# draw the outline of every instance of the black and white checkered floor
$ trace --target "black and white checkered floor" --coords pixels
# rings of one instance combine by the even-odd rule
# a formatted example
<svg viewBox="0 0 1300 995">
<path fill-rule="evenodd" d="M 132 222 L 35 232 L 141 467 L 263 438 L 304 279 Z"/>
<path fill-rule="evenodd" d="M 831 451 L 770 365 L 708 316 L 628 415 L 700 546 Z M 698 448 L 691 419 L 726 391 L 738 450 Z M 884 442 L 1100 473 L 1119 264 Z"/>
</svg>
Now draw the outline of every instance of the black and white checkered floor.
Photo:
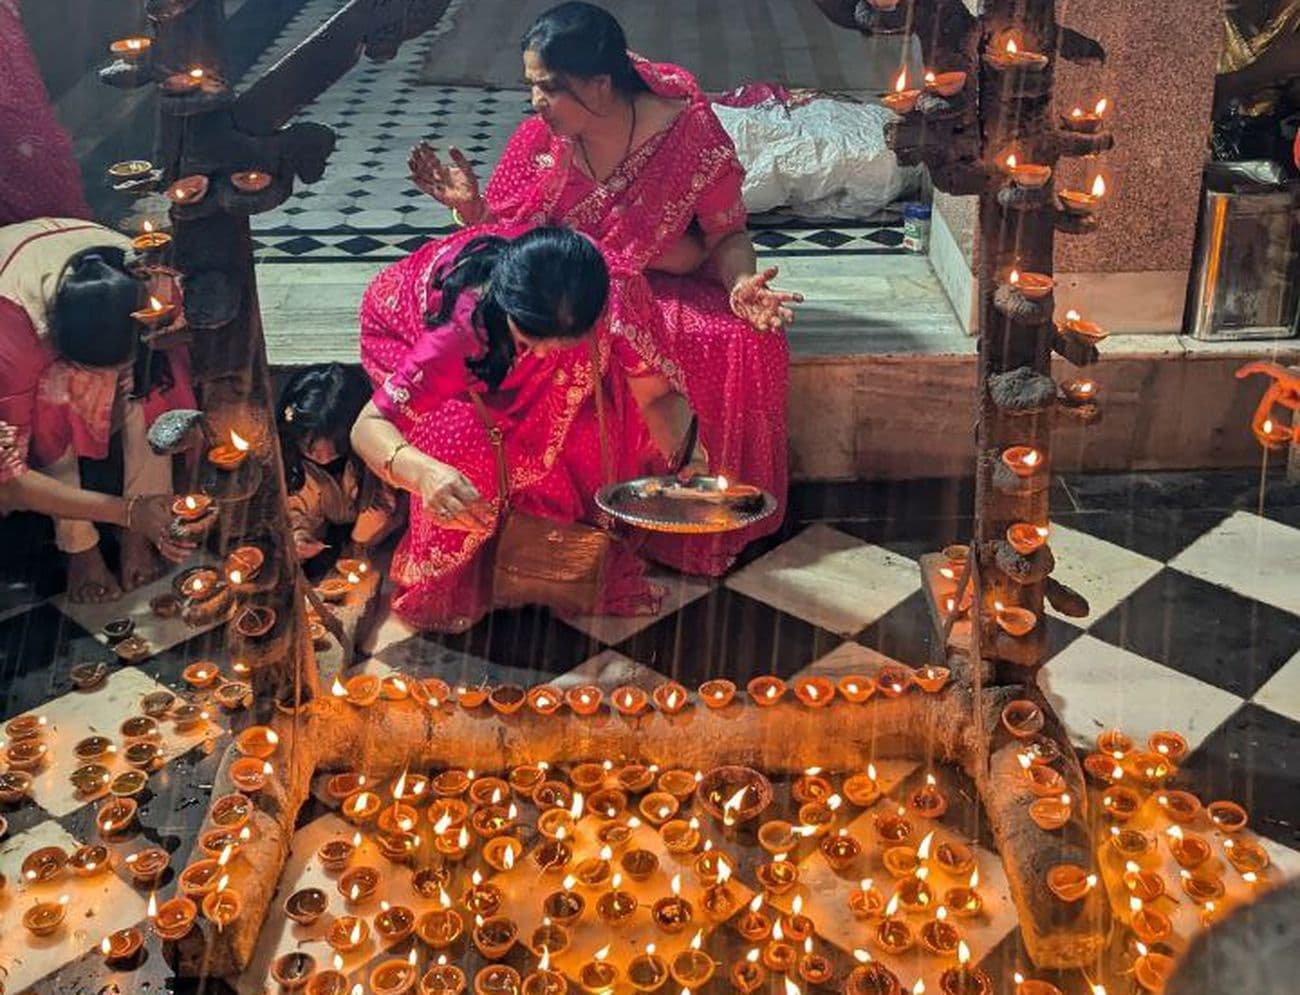
<svg viewBox="0 0 1300 995">
<path fill-rule="evenodd" d="M 1051 656 L 1041 680 L 1081 748 L 1104 727 L 1118 726 L 1141 738 L 1159 728 L 1179 729 L 1193 747 L 1178 781 L 1205 799 L 1230 798 L 1245 804 L 1279 874 L 1300 873 L 1300 588 L 1300 488 L 1273 475 L 1261 504 L 1256 474 L 1223 472 L 1074 477 L 1055 482 L 1052 539 L 1060 579 L 1088 595 L 1094 611 L 1085 621 L 1051 618 Z M 666 577 L 674 595 L 659 618 L 558 620 L 541 611 L 498 612 L 461 637 L 427 637 L 382 619 L 367 643 L 364 666 L 460 680 L 654 682 L 669 674 L 689 685 L 716 674 L 740 681 L 759 673 L 855 668 L 875 649 L 912 664 L 928 661 L 934 648 L 914 557 L 968 535 L 969 488 L 950 481 L 905 484 L 810 485 L 795 489 L 788 526 L 718 585 Z M 9 992 L 138 991 L 176 986 L 151 939 L 144 964 L 125 974 L 106 970 L 95 948 L 106 932 L 143 920 L 146 898 L 121 870 L 74 885 L 67 929 L 47 942 L 29 939 L 17 923 L 32 897 L 52 889 L 19 885 L 18 862 L 36 846 L 95 840 L 94 807 L 72 796 L 67 784 L 72 745 L 93 732 L 113 736 L 124 710 L 153 688 L 183 689 L 181 670 L 196 659 L 225 660 L 219 637 L 148 617 L 148 589 L 109 609 L 69 606 L 57 595 L 58 569 L 38 530 L 18 516 L 0 524 L 8 551 L 0 595 L 0 668 L 3 715 L 44 714 L 52 731 L 52 760 L 36 780 L 35 801 L 3 809 L 10 828 L 0 847 L 0 870 L 11 884 L 0 898 L 0 960 Z M 113 848 L 120 855 L 150 843 L 162 845 L 181 866 L 194 846 L 215 764 L 227 741 L 231 717 L 216 708 L 207 730 L 163 738 L 168 763 L 151 777 L 140 808 L 140 833 Z M 157 654 L 137 665 L 115 669 L 106 687 L 88 695 L 71 689 L 68 671 L 77 661 L 112 658 L 94 634 L 107 617 L 133 613 Z M 998 979 L 1024 963 L 1012 917 L 988 922 L 976 951 Z M 314 810 L 305 815 L 296 848 L 309 853 L 334 816 Z M 264 975 L 240 984 L 240 991 L 260 991 Z"/>
<path fill-rule="evenodd" d="M 336 131 L 339 142 L 322 181 L 301 186 L 285 205 L 254 220 L 258 263 L 295 262 L 349 263 L 398 260 L 429 238 L 453 230 L 447 211 L 408 182 L 407 157 L 411 146 L 424 139 L 443 149 L 454 144 L 464 150 L 484 180 L 515 128 L 529 110 L 526 92 L 493 88 L 419 85 L 417 77 L 432 35 L 404 47 L 393 61 L 381 64 L 360 63 L 300 115 L 300 119 L 324 123 Z M 763 254 L 800 255 L 875 255 L 901 252 L 902 230 L 896 211 L 889 220 L 829 225 L 758 218 L 754 223 L 756 245 Z M 245 78 L 253 79 L 339 6 L 338 0 L 310 0 Z"/>
</svg>

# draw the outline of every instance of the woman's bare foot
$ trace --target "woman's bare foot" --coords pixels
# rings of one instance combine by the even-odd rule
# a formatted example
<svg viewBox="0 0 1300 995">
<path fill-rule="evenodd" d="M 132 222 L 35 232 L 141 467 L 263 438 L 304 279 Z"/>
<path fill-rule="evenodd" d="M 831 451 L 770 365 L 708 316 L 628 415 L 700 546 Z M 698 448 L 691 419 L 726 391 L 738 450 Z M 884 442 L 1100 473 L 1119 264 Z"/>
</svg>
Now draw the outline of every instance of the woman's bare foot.
<svg viewBox="0 0 1300 995">
<path fill-rule="evenodd" d="M 123 590 L 130 591 L 145 585 L 167 573 L 168 565 L 148 539 L 136 533 L 124 533 L 121 538 L 121 585 Z"/>
<path fill-rule="evenodd" d="M 71 603 L 103 603 L 118 599 L 122 592 L 117 580 L 107 566 L 97 545 L 85 551 L 68 555 L 67 594 Z"/>
</svg>

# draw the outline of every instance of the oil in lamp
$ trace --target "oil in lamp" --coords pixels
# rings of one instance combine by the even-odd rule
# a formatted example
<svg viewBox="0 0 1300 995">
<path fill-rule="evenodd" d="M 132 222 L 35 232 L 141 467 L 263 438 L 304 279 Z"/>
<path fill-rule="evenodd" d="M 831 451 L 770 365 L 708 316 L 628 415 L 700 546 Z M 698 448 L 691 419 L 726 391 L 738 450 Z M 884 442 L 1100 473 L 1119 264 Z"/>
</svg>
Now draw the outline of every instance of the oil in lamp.
<svg viewBox="0 0 1300 995">
<path fill-rule="evenodd" d="M 123 967 L 129 965 L 139 953 L 143 945 L 143 934 L 137 927 L 129 927 L 111 933 L 101 941 L 100 949 L 106 964 L 112 967 Z"/>
<path fill-rule="evenodd" d="M 794 782 L 791 789 L 791 797 L 800 804 L 816 801 L 821 801 L 833 794 L 833 787 L 831 781 L 822 774 L 821 767 L 809 767 Z"/>
<path fill-rule="evenodd" d="M 154 896 L 151 894 L 148 912 L 156 935 L 165 941 L 175 941 L 181 939 L 190 932 L 197 917 L 198 909 L 195 903 L 183 894 L 158 905 Z"/>
<path fill-rule="evenodd" d="M 1211 855 L 1210 847 L 1204 838 L 1195 833 L 1184 833 L 1179 825 L 1172 825 L 1166 832 L 1170 853 L 1181 867 L 1188 870 L 1193 870 L 1205 863 Z"/>
<path fill-rule="evenodd" d="M 464 930 L 464 921 L 458 912 L 451 907 L 451 901 L 445 890 L 440 890 L 440 907 L 424 914 L 417 923 L 416 932 L 422 941 L 435 950 L 441 950 L 451 946 L 459 939 Z"/>
<path fill-rule="evenodd" d="M 1182 868 L 1179 873 L 1182 889 L 1192 901 L 1200 905 L 1221 900 L 1227 891 L 1221 878 L 1205 871 L 1190 871 Z"/>
<path fill-rule="evenodd" d="M 712 922 L 719 923 L 725 921 L 735 912 L 739 904 L 739 899 L 729 882 L 732 875 L 730 864 L 722 863 L 719 867 L 718 880 L 707 887 L 701 900 L 701 905 L 706 915 Z"/>
<path fill-rule="evenodd" d="M 947 811 L 948 803 L 946 796 L 938 789 L 936 780 L 932 774 L 926 774 L 925 784 L 912 793 L 908 799 L 908 809 L 919 817 L 929 819 L 936 819 L 940 817 Z"/>
<path fill-rule="evenodd" d="M 671 962 L 670 973 L 673 979 L 685 988 L 693 990 L 702 987 L 712 978 L 716 968 L 715 961 L 701 950 L 703 930 L 698 930 L 687 948 L 676 955 Z"/>
<path fill-rule="evenodd" d="M 1165 757 L 1173 764 L 1179 764 L 1187 754 L 1189 747 L 1185 738 L 1177 732 L 1165 730 L 1152 733 L 1148 740 L 1148 749 Z"/>
<path fill-rule="evenodd" d="M 1164 991 L 1165 985 L 1175 966 L 1174 959 L 1168 955 L 1149 950 L 1144 943 L 1139 942 L 1135 945 L 1139 956 L 1135 962 L 1133 971 L 1135 979 L 1140 987 L 1146 991 L 1158 994 Z"/>
<path fill-rule="evenodd" d="M 1073 190 L 1067 189 L 1058 191 L 1057 197 L 1061 208 L 1066 214 L 1082 217 L 1089 217 L 1096 213 L 1105 194 L 1107 187 L 1103 177 L 1099 173 L 1093 180 L 1089 191 Z"/>
<path fill-rule="evenodd" d="M 1056 797 L 1037 798 L 1029 805 L 1029 817 L 1040 828 L 1046 831 L 1052 831 L 1060 829 L 1068 823 L 1072 815 L 1071 799 L 1068 792 Z"/>
<path fill-rule="evenodd" d="M 670 934 L 680 933 L 692 922 L 694 913 L 693 907 L 689 901 L 681 897 L 681 874 L 676 874 L 672 877 L 670 887 L 671 895 L 658 899 L 652 907 L 652 920 L 661 931 Z"/>
<path fill-rule="evenodd" d="M 877 780 L 877 771 L 873 764 L 869 763 L 866 772 L 852 775 L 845 780 L 843 786 L 843 794 L 851 803 L 861 808 L 867 808 L 878 800 L 882 793 Z"/>
<path fill-rule="evenodd" d="M 656 944 L 647 944 L 643 952 L 633 957 L 627 966 L 627 978 L 632 987 L 641 992 L 654 992 L 663 987 L 669 976 L 668 964 L 656 954 Z"/>
<path fill-rule="evenodd" d="M 844 873 L 856 862 L 863 852 L 863 847 L 856 837 L 850 835 L 847 828 L 841 828 L 837 833 L 824 837 L 818 847 L 830 867 L 837 873 Z"/>
<path fill-rule="evenodd" d="M 1124 884 L 1132 894 L 1145 902 L 1152 902 L 1165 894 L 1165 887 L 1163 879 L 1157 872 L 1142 870 L 1134 860 L 1128 860 L 1125 865 Z"/>
<path fill-rule="evenodd" d="M 947 957 L 958 951 L 958 945 L 961 938 L 959 931 L 947 919 L 948 914 L 946 908 L 941 905 L 935 910 L 935 915 L 922 926 L 919 935 L 920 942 L 927 951 L 937 956 Z"/>
<path fill-rule="evenodd" d="M 578 980 L 583 989 L 593 995 L 606 995 L 613 991 L 619 976 L 618 969 L 607 961 L 611 947 L 607 944 L 594 952 L 592 960 L 586 962 L 580 967 Z"/>
<path fill-rule="evenodd" d="M 1138 896 L 1130 896 L 1129 902 L 1130 914 L 1130 927 L 1139 941 L 1148 944 L 1153 944 L 1161 941 L 1168 937 L 1172 930 L 1172 924 L 1168 916 L 1156 910 L 1148 908 Z"/>
<path fill-rule="evenodd" d="M 766 969 L 759 961 L 760 950 L 756 947 L 751 949 L 745 957 L 737 959 L 730 968 L 729 979 L 734 989 L 746 995 L 750 995 L 764 985 L 768 979 L 768 973 Z"/>
<path fill-rule="evenodd" d="M 799 875 L 798 866 L 789 860 L 786 853 L 774 854 L 772 861 L 759 865 L 756 871 L 756 877 L 767 893 L 771 895 L 781 895 L 789 891 L 798 883 Z"/>
<path fill-rule="evenodd" d="M 1173 822 L 1183 825 L 1191 823 L 1201 811 L 1201 803 L 1197 797 L 1188 792 L 1176 790 L 1162 791 L 1156 795 L 1156 802 L 1163 813 Z"/>
<path fill-rule="evenodd" d="M 610 889 L 600 896 L 597 902 L 597 912 L 601 920 L 609 927 L 615 928 L 626 924 L 636 912 L 639 902 L 635 895 L 621 889 L 622 875 L 615 873 L 610 880 Z M 656 923 L 660 922 L 656 916 Z"/>
<path fill-rule="evenodd" d="M 518 935 L 518 927 L 514 920 L 503 914 L 487 918 L 476 917 L 472 938 L 474 945 L 483 956 L 490 960 L 502 959 L 514 944 Z"/>
<path fill-rule="evenodd" d="M 971 917 L 980 913 L 982 909 L 982 899 L 978 892 L 979 875 L 977 868 L 972 870 L 966 886 L 956 886 L 947 890 L 943 899 L 944 906 L 950 910 L 956 917 Z"/>
<path fill-rule="evenodd" d="M 1047 874 L 1046 882 L 1049 889 L 1059 900 L 1066 902 L 1075 902 L 1081 900 L 1097 883 L 1097 876 L 1074 864 L 1058 864 L 1050 868 Z"/>
<path fill-rule="evenodd" d="M 66 917 L 67 906 L 70 900 L 65 894 L 56 901 L 41 901 L 34 904 L 25 911 L 22 917 L 23 926 L 35 937 L 46 937 L 52 935 L 61 927 Z"/>
<path fill-rule="evenodd" d="M 109 49 L 111 54 L 118 56 L 129 61 L 133 61 L 148 54 L 152 46 L 152 38 L 144 36 L 131 36 L 115 40 L 110 45 Z"/>
<path fill-rule="evenodd" d="M 606 846 L 601 848 L 596 857 L 586 859 L 580 862 L 575 869 L 575 875 L 580 882 L 590 888 L 598 888 L 604 886 L 611 880 L 612 870 L 611 862 L 613 854 L 611 847 Z"/>
<path fill-rule="evenodd" d="M 1018 156 L 1014 153 L 1009 153 L 1003 161 L 1003 167 L 1011 177 L 1016 186 L 1028 189 L 1037 189 L 1045 185 L 1052 175 L 1052 167 L 1044 165 L 1029 163 L 1020 163 Z"/>
<path fill-rule="evenodd" d="M 1106 815 L 1116 822 L 1126 822 L 1136 814 L 1142 805 L 1142 797 L 1135 791 L 1125 786 L 1116 784 L 1107 789 L 1102 796 L 1102 808 Z"/>
<path fill-rule="evenodd" d="M 855 917 L 861 919 L 871 919 L 880 915 L 884 908 L 885 902 L 883 895 L 879 890 L 873 887 L 873 879 L 864 877 L 859 883 L 859 887 L 851 892 L 848 897 L 848 905 L 850 910 Z"/>
<path fill-rule="evenodd" d="M 372 971 L 369 978 L 370 991 L 375 995 L 405 995 L 414 987 L 419 976 L 416 966 L 416 951 L 412 949 L 407 958 L 391 958 L 380 963 Z M 552 995 L 563 995 L 562 991 Z"/>
<path fill-rule="evenodd" d="M 1268 852 L 1258 843 L 1248 839 L 1229 839 L 1223 841 L 1222 848 L 1227 861 L 1241 874 L 1260 874 L 1270 866 L 1270 858 Z"/>
<path fill-rule="evenodd" d="M 1206 812 L 1215 828 L 1226 834 L 1233 834 L 1241 831 L 1247 825 L 1248 815 L 1243 807 L 1231 801 L 1215 801 L 1206 806 Z"/>
<path fill-rule="evenodd" d="M 519 995 L 521 988 L 521 979 L 519 974 L 514 968 L 501 964 L 490 964 L 477 971 L 474 982 L 475 995 Z"/>
<path fill-rule="evenodd" d="M 737 932 L 745 939 L 751 942 L 757 942 L 767 938 L 771 932 L 773 924 L 771 918 L 763 912 L 764 897 L 761 893 L 756 895 L 748 905 L 745 912 L 738 920 L 736 924 Z"/>
<path fill-rule="evenodd" d="M 666 849 L 671 853 L 679 855 L 693 853 L 700 843 L 699 823 L 697 818 L 693 816 L 691 820 L 675 819 L 665 823 L 660 829 L 660 835 Z"/>
<path fill-rule="evenodd" d="M 633 881 L 644 881 L 660 867 L 659 856 L 652 851 L 643 849 L 631 849 L 622 854 L 620 861 L 620 866 L 625 874 Z"/>
<path fill-rule="evenodd" d="M 436 963 L 421 979 L 419 985 L 420 995 L 461 995 L 466 985 L 466 978 L 464 973 L 458 966 L 449 964 L 446 954 L 440 954 Z"/>
<path fill-rule="evenodd" d="M 958 943 L 958 967 L 946 969 L 940 978 L 940 988 L 943 995 L 991 995 L 993 989 L 991 979 L 981 970 L 970 967 L 971 953 L 964 940 Z"/>
<path fill-rule="evenodd" d="M 1102 97 L 1095 104 L 1091 110 L 1087 110 L 1080 106 L 1073 107 L 1069 113 L 1060 119 L 1064 129 L 1075 132 L 1091 134 L 1100 131 L 1105 113 L 1108 109 L 1109 103 L 1108 98 Z"/>
<path fill-rule="evenodd" d="M 859 948 L 852 951 L 857 965 L 853 968 L 845 982 L 845 995 L 901 995 L 901 985 L 898 978 L 883 964 L 873 961 L 867 950 Z"/>
<path fill-rule="evenodd" d="M 656 687 L 652 695 L 655 706 L 661 712 L 670 716 L 680 713 L 686 706 L 689 700 L 688 693 L 685 687 L 676 681 L 668 681 Z"/>
<path fill-rule="evenodd" d="M 229 433 L 229 441 L 218 445 L 209 450 L 207 458 L 212 465 L 223 471 L 234 471 L 246 460 L 252 444 L 233 429 Z"/>
<path fill-rule="evenodd" d="M 881 103 L 897 114 L 904 115 L 913 111 L 922 91 L 916 88 L 909 88 L 906 69 L 902 68 L 894 83 L 893 90 L 881 96 Z"/>
<path fill-rule="evenodd" d="M 900 902 L 896 893 L 885 906 L 884 917 L 878 925 L 875 932 L 876 943 L 886 952 L 896 956 L 909 950 L 916 943 L 913 933 L 907 922 L 896 917 Z"/>
<path fill-rule="evenodd" d="M 215 889 L 204 896 L 201 907 L 204 915 L 220 931 L 237 919 L 241 911 L 242 904 L 239 892 L 228 887 L 228 876 L 224 875 L 217 881 Z"/>
<path fill-rule="evenodd" d="M 913 830 L 912 824 L 905 816 L 905 811 L 900 805 L 896 812 L 883 812 L 876 815 L 873 824 L 878 837 L 882 842 L 900 844 L 911 838 Z"/>
<path fill-rule="evenodd" d="M 331 923 L 326 935 L 326 943 L 338 954 L 347 954 L 359 949 L 369 941 L 370 927 L 364 918 L 348 914 L 336 917 Z"/>
<path fill-rule="evenodd" d="M 814 952 L 812 936 L 805 939 L 803 946 L 803 954 L 798 961 L 798 972 L 801 979 L 808 984 L 814 986 L 821 986 L 828 982 L 834 974 L 834 968 L 830 960 L 822 954 Z"/>
<path fill-rule="evenodd" d="M 775 973 L 784 974 L 795 966 L 798 954 L 796 948 L 786 940 L 779 918 L 773 925 L 769 942 L 764 946 L 761 956 L 764 966 Z"/>
</svg>

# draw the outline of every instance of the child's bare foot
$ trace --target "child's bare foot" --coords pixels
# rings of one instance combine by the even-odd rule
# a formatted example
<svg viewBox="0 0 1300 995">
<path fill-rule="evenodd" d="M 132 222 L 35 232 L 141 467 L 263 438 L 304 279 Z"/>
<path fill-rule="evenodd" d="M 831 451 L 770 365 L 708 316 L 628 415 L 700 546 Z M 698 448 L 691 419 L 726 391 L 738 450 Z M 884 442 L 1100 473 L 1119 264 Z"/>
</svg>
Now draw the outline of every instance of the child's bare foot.
<svg viewBox="0 0 1300 995">
<path fill-rule="evenodd" d="M 125 533 L 121 539 L 121 583 L 124 590 L 130 591 L 145 585 L 167 573 L 168 565 L 148 539 L 136 533 Z"/>
<path fill-rule="evenodd" d="M 69 600 L 74 603 L 103 603 L 118 599 L 122 592 L 117 580 L 107 566 L 97 545 L 85 551 L 68 555 L 67 590 Z"/>
</svg>

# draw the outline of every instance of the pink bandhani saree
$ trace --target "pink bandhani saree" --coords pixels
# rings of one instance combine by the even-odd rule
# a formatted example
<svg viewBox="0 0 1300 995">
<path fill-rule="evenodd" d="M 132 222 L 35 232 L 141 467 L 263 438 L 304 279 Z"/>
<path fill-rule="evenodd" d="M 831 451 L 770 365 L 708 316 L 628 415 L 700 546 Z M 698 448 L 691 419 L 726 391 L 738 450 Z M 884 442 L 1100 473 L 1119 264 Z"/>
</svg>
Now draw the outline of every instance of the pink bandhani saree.
<svg viewBox="0 0 1300 995">
<path fill-rule="evenodd" d="M 647 285 L 662 318 L 659 349 L 672 358 L 671 374 L 682 384 L 700 420 L 701 435 L 715 466 L 733 478 L 760 486 L 777 496 L 784 508 L 787 484 L 786 417 L 788 347 L 784 334 L 758 331 L 731 313 L 725 288 L 708 272 L 679 277 L 647 271 L 647 267 L 695 223 L 714 236 L 744 229 L 747 218 L 740 191 L 744 173 L 727 135 L 693 77 L 682 68 L 633 57 L 639 72 L 657 94 L 685 102 L 674 122 L 633 151 L 608 180 L 598 186 L 576 166 L 573 141 L 552 134 L 540 118 L 528 118 L 514 133 L 485 191 L 493 222 L 564 224 L 594 237 L 613 266 L 637 275 L 620 282 L 624 289 Z M 748 542 L 780 526 L 780 513 L 757 527 L 716 537 L 652 537 L 644 548 L 648 556 L 686 572 L 720 576 Z M 632 322 L 614 326 L 615 333 L 641 327 Z"/>
<path fill-rule="evenodd" d="M 55 118 L 21 22 L 17 0 L 0 0 L 0 226 L 41 217 L 90 218 L 90 211 L 84 199 L 82 183 L 68 134 Z"/>
<path fill-rule="evenodd" d="M 513 508 L 561 521 L 603 524 L 593 496 L 604 482 L 594 389 L 605 391 L 606 427 L 613 474 L 621 479 L 654 470 L 651 442 L 626 384 L 629 376 L 646 376 L 664 363 L 649 334 L 615 334 L 604 320 L 595 331 L 600 373 L 594 371 L 591 348 L 583 344 L 538 358 L 530 353 L 519 358 L 498 391 L 483 396 L 504 436 Z M 482 228 L 430 244 L 375 276 L 360 305 L 362 361 L 376 386 L 375 403 L 419 450 L 458 469 L 489 502 L 499 496 L 496 463 L 486 430 L 466 392 L 484 387 L 467 376 L 464 357 L 480 350 L 471 322 L 473 302 L 466 294 L 449 323 L 431 329 L 423 317 L 439 308 L 439 295 L 429 287 L 434 272 L 455 259 L 463 244 Z M 491 536 L 445 528 L 410 495 L 410 525 L 395 554 L 390 574 L 396 585 L 393 609 L 415 627 L 440 631 L 463 631 L 491 609 Z M 625 615 L 654 612 L 660 592 L 645 580 L 643 561 L 629 545 L 618 545 L 607 573 L 602 612 Z M 651 314 L 649 296 L 637 302 L 629 292 L 621 297 L 621 314 Z"/>
</svg>

